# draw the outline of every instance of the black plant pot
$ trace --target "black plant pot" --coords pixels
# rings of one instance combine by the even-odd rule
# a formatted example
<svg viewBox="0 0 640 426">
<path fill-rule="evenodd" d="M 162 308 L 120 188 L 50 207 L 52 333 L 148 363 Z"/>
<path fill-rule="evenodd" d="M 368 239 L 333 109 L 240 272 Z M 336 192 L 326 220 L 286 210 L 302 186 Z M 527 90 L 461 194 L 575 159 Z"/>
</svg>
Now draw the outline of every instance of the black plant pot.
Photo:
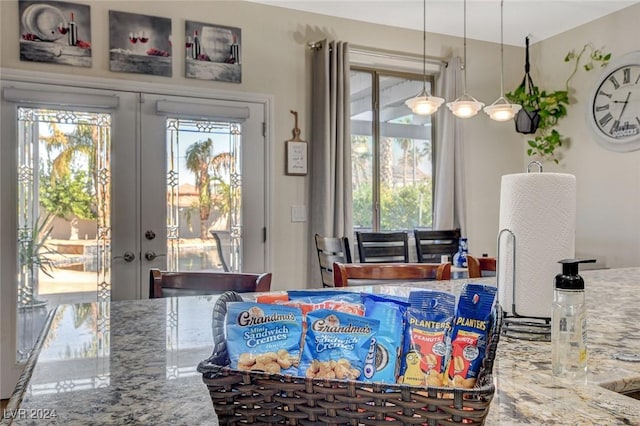
<svg viewBox="0 0 640 426">
<path fill-rule="evenodd" d="M 517 113 L 515 121 L 516 131 L 523 134 L 532 134 L 536 132 L 540 121 L 539 110 L 527 111 L 524 107 Z"/>
</svg>

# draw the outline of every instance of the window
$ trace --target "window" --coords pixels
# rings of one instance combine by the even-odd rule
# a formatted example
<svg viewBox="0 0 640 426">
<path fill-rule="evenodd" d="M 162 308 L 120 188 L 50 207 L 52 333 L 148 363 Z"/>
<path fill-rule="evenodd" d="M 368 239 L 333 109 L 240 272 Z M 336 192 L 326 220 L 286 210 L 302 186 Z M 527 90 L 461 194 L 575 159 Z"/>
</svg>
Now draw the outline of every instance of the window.
<svg viewBox="0 0 640 426">
<path fill-rule="evenodd" d="M 388 72 L 356 67 L 351 68 L 351 114 L 352 182 L 353 222 L 355 231 L 379 231 L 410 230 L 416 228 L 428 228 L 432 227 L 433 183 L 433 135 L 432 116 L 415 116 L 403 102 L 421 91 L 423 83 L 423 75 Z M 434 83 L 431 79 L 426 82 L 430 87 Z"/>
</svg>

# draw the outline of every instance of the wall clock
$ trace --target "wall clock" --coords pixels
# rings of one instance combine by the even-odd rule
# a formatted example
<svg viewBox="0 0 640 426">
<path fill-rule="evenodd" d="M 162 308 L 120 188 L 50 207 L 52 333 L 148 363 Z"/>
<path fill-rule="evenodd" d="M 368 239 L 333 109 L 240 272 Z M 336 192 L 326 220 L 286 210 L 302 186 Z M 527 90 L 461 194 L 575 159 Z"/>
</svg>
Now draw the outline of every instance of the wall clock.
<svg viewBox="0 0 640 426">
<path fill-rule="evenodd" d="M 636 51 L 627 54 L 610 62 L 602 73 L 595 85 L 589 103 L 588 120 L 597 136 L 596 140 L 605 148 L 613 151 L 622 152 L 631 151 L 640 149 L 640 51 Z"/>
</svg>

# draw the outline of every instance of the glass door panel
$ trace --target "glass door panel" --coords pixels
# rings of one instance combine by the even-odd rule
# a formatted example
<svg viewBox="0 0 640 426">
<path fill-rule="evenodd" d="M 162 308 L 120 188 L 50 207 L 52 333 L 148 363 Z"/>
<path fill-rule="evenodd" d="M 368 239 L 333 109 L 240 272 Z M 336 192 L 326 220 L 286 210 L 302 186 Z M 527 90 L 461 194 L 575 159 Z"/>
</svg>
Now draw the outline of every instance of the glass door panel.
<svg viewBox="0 0 640 426">
<path fill-rule="evenodd" d="M 167 118 L 167 133 L 167 269 L 176 271 L 201 270 L 242 271 L 242 220 L 241 209 L 242 181 L 240 152 L 241 148 L 241 124 L 217 121 Z"/>
<path fill-rule="evenodd" d="M 18 361 L 26 360 L 42 325 L 47 308 L 63 303 L 72 303 L 109 300 L 111 288 L 110 270 L 111 144 L 111 114 L 51 109 L 18 107 L 17 247 L 19 338 Z"/>
</svg>

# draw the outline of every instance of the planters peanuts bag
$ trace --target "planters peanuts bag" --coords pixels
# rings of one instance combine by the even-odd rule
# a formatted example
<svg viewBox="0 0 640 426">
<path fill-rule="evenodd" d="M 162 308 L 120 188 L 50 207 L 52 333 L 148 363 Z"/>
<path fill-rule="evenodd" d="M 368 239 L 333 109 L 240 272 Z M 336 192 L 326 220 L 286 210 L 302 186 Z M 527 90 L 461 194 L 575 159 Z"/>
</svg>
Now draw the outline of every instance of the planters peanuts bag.
<svg viewBox="0 0 640 426">
<path fill-rule="evenodd" d="M 447 375 L 449 386 L 470 388 L 474 386 L 484 359 L 487 342 L 492 323 L 492 310 L 497 289 L 493 286 L 468 283 L 463 287 L 458 304 L 451 340 L 451 357 L 448 364 Z"/>
<path fill-rule="evenodd" d="M 443 386 L 446 382 L 443 374 L 449 354 L 449 338 L 455 311 L 455 295 L 448 293 L 429 290 L 411 292 L 409 298 L 411 307 L 407 310 L 402 365 L 402 374 L 397 382 L 417 386 Z"/>
<path fill-rule="evenodd" d="M 260 370 L 271 373 L 284 374 L 295 374 L 299 363 L 302 332 L 302 314 L 299 308 L 267 304 L 262 304 L 250 302 L 233 302 L 228 304 L 226 323 L 227 346 L 230 359 L 230 367 L 239 370 Z"/>
</svg>

